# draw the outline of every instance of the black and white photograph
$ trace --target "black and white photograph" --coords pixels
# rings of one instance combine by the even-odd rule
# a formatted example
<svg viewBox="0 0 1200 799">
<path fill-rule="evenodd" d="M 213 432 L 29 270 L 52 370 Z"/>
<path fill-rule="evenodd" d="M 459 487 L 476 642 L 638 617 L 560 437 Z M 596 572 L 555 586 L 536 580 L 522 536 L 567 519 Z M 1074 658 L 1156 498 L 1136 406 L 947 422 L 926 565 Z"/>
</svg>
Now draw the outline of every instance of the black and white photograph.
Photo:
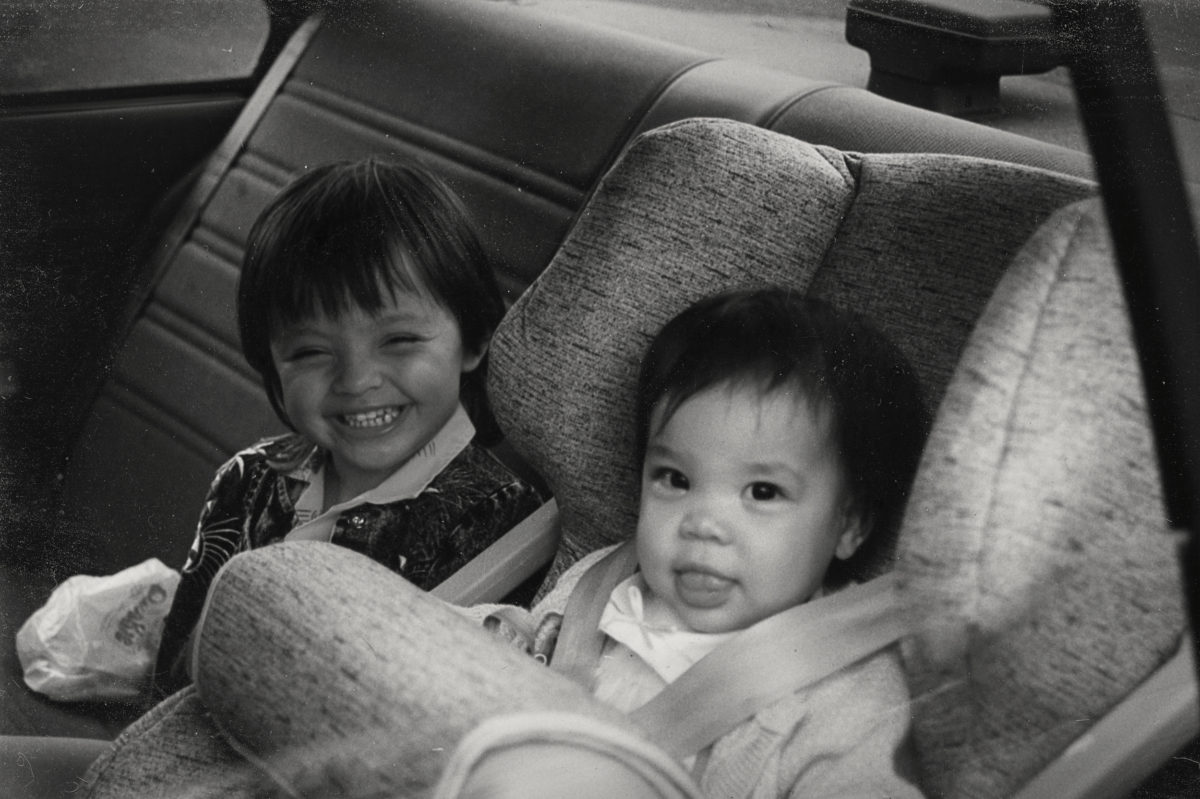
<svg viewBox="0 0 1200 799">
<path fill-rule="evenodd" d="M 1200 796 L 1200 6 L 1196 0 L 0 0 L 0 799 L 1187 799 Z"/>
</svg>

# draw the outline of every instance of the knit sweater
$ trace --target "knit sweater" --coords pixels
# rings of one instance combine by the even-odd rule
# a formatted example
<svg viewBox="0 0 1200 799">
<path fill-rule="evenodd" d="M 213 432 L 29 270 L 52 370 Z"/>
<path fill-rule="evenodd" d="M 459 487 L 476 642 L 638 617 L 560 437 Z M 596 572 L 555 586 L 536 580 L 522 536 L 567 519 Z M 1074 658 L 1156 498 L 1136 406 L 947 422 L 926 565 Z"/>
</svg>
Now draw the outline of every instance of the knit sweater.
<svg viewBox="0 0 1200 799">
<path fill-rule="evenodd" d="M 764 708 L 714 743 L 709 753 L 698 758 L 698 781 L 706 797 L 750 797 L 754 799 L 844 797 L 879 799 L 918 799 L 922 794 L 915 786 L 907 740 L 910 719 L 909 696 L 898 653 L 893 645 Z M 585 572 L 615 548 L 611 547 L 587 555 L 568 570 L 532 612 L 528 623 L 535 629 L 551 613 L 563 613 L 573 588 Z M 596 677 L 612 680 L 618 675 L 603 676 L 603 670 L 624 670 L 627 678 L 646 684 L 658 679 L 644 662 L 622 645 L 608 639 Z"/>
</svg>

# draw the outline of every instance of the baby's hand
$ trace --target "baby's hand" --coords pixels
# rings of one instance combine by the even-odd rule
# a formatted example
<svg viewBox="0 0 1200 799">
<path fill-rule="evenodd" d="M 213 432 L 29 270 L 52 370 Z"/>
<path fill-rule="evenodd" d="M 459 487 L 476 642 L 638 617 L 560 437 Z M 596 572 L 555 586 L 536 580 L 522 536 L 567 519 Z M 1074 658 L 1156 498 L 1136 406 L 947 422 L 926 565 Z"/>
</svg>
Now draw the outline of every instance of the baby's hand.
<svg viewBox="0 0 1200 799">
<path fill-rule="evenodd" d="M 534 633 L 528 613 L 522 609 L 514 607 L 504 607 L 495 611 L 484 619 L 483 625 L 485 629 L 489 631 L 511 646 L 525 653 L 531 653 L 534 641 Z"/>
<path fill-rule="evenodd" d="M 562 614 L 552 612 L 545 615 L 534 633 L 530 652 L 535 659 L 544 664 L 548 664 L 553 655 L 563 618 Z"/>
</svg>

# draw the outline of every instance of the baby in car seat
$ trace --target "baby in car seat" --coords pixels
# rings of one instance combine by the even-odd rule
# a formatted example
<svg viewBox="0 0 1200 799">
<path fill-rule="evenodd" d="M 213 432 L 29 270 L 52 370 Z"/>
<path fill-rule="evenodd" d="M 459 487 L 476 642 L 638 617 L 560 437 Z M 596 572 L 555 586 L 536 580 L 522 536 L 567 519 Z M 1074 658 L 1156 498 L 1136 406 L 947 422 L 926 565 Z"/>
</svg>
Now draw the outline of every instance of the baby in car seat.
<svg viewBox="0 0 1200 799">
<path fill-rule="evenodd" d="M 492 608 L 485 625 L 589 687 L 597 698 L 637 717 L 671 684 L 721 647 L 751 649 L 739 633 L 799 607 L 812 634 L 797 637 L 812 647 L 837 647 L 838 635 L 821 622 L 826 607 L 850 616 L 874 613 L 892 601 L 880 575 L 886 564 L 930 423 L 915 374 L 899 350 L 863 319 L 794 293 L 766 288 L 719 295 L 700 301 L 668 323 L 651 344 L 642 366 L 637 399 L 637 444 L 642 458 L 640 510 L 634 542 L 589 554 L 567 571 L 530 616 L 514 608 Z M 706 796 L 920 795 L 903 769 L 909 695 L 893 639 L 842 668 L 762 706 L 688 760 Z M 761 669 L 782 669 L 811 653 L 773 652 L 778 662 L 737 664 L 716 683 L 725 692 Z M 860 580 L 868 591 L 860 597 L 846 587 Z M 698 707 L 713 698 L 692 697 Z"/>
</svg>

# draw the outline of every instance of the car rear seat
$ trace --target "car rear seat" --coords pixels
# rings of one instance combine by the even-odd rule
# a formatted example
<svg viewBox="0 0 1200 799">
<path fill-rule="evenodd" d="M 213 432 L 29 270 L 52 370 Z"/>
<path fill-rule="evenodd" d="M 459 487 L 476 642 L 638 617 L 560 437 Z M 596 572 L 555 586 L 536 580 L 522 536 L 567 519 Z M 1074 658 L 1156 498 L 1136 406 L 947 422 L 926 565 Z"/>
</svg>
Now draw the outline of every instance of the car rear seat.
<svg viewBox="0 0 1200 799">
<path fill-rule="evenodd" d="M 818 144 L 865 152 L 949 152 L 1001 159 L 1081 176 L 1090 174 L 1087 156 L 884 100 L 863 90 L 778 73 L 635 36 L 579 24 L 510 5 L 466 0 L 355 3 L 306 22 L 293 37 L 196 183 L 146 271 L 144 289 L 132 302 L 128 328 L 64 472 L 61 515 L 40 562 L 2 564 L 3 630 L 8 639 L 55 583 L 76 572 L 109 573 L 154 555 L 174 566 L 184 559 L 201 499 L 215 468 L 240 446 L 280 428 L 239 353 L 233 315 L 234 290 L 244 239 L 258 211 L 291 177 L 313 164 L 372 153 L 419 157 L 451 182 L 475 213 L 509 299 L 514 301 L 550 260 L 596 181 L 637 133 L 684 117 L 713 116 L 742 120 Z M 116 710 L 58 707 L 20 688 L 20 671 L 10 642 L 4 648 L 1 733 L 110 736 L 129 716 Z"/>
</svg>

